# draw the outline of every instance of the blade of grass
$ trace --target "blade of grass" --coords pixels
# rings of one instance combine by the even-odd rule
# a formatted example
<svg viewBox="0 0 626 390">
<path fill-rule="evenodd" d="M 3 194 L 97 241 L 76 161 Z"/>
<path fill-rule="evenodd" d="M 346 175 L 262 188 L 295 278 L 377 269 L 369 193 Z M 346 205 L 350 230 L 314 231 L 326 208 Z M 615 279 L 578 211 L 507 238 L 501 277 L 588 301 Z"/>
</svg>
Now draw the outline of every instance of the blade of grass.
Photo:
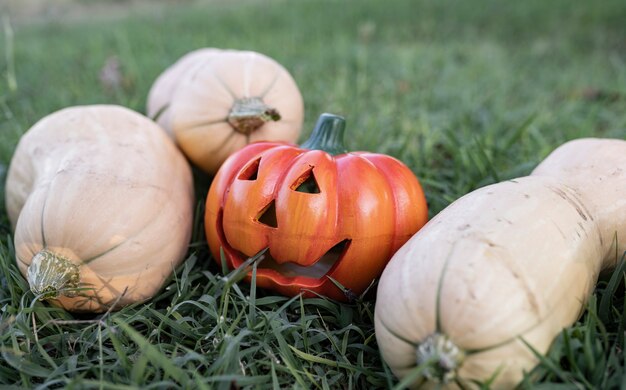
<svg viewBox="0 0 626 390">
<path fill-rule="evenodd" d="M 2 18 L 3 27 L 4 31 L 5 53 L 7 72 L 6 74 L 7 80 L 7 84 L 10 92 L 15 93 L 18 87 L 15 69 L 14 46 L 14 36 L 13 29 L 10 22 L 9 16 L 6 13 Z"/>
<path fill-rule="evenodd" d="M 156 366 L 160 367 L 164 372 L 165 375 L 174 379 L 177 383 L 184 384 L 186 381 L 186 375 L 184 371 L 172 364 L 171 360 L 160 351 L 144 337 L 121 319 L 114 319 L 114 323 L 126 333 L 130 338 L 139 348 L 149 361 Z"/>
</svg>

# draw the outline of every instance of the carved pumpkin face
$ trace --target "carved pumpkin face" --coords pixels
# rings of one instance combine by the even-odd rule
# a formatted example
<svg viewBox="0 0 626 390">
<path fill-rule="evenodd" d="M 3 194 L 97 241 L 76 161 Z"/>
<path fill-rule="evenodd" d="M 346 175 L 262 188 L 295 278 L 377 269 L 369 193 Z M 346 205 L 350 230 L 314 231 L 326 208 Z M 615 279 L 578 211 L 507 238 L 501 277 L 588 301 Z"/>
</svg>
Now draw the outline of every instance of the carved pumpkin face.
<svg viewBox="0 0 626 390">
<path fill-rule="evenodd" d="M 300 147 L 277 142 L 260 142 L 249 145 L 232 155 L 219 170 L 210 188 L 206 205 L 205 225 L 208 242 L 214 258 L 219 261 L 222 247 L 228 266 L 233 269 L 239 266 L 248 258 L 269 247 L 257 267 L 257 285 L 290 296 L 303 292 L 307 297 L 316 293 L 339 300 L 348 299 L 331 278 L 356 294 L 362 293 L 381 272 L 391 257 L 427 220 L 426 200 L 418 180 L 404 164 L 390 156 L 364 152 L 344 153 L 340 142 L 343 136 L 344 120 L 340 117 L 323 114 L 310 139 Z"/>
</svg>

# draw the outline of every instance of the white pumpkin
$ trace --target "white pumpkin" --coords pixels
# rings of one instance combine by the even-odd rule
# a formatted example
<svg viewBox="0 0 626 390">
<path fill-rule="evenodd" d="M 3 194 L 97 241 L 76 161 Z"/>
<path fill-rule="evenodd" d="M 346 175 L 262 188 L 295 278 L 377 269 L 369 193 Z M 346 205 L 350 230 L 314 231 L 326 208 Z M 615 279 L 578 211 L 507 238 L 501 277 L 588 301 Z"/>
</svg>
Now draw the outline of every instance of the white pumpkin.
<svg viewBox="0 0 626 390">
<path fill-rule="evenodd" d="M 190 167 L 182 154 L 159 127 L 147 118 L 126 108 L 105 105 L 73 107 L 56 112 L 42 119 L 23 135 L 12 158 L 6 181 L 6 204 L 9 217 L 14 229 L 14 240 L 18 267 L 27 279 L 34 293 L 72 311 L 105 311 L 116 302 L 116 308 L 151 298 L 185 256 L 191 232 L 193 205 L 193 185 Z"/>
<path fill-rule="evenodd" d="M 614 266 L 617 254 L 626 251 L 626 142 L 619 140 L 584 139 L 564 144 L 547 157 L 529 176 L 484 187 L 460 198 L 432 219 L 395 254 L 381 277 L 375 312 L 376 335 L 383 357 L 397 376 L 402 378 L 422 363 L 424 370 L 415 385 L 441 385 L 445 388 L 475 387 L 474 381 L 491 381 L 491 388 L 512 389 L 538 362 L 529 345 L 540 353 L 546 353 L 556 336 L 579 317 L 595 285 L 600 270 Z"/>
<path fill-rule="evenodd" d="M 201 49 L 187 54 L 158 77 L 149 93 L 147 111 L 149 116 L 157 116 L 158 123 L 174 136 L 178 145 L 192 162 L 208 173 L 215 173 L 227 157 L 247 144 L 256 141 L 278 141 L 297 142 L 302 126 L 304 113 L 302 96 L 293 78 L 285 68 L 274 60 L 262 54 L 250 51 Z"/>
<path fill-rule="evenodd" d="M 221 50 L 210 48 L 203 48 L 185 54 L 172 65 L 162 72 L 154 82 L 149 92 L 147 100 L 147 115 L 158 123 L 166 132 L 173 141 L 175 139 L 170 119 L 170 104 L 175 91 L 184 77 L 186 73 L 196 65 L 210 58 Z"/>
</svg>

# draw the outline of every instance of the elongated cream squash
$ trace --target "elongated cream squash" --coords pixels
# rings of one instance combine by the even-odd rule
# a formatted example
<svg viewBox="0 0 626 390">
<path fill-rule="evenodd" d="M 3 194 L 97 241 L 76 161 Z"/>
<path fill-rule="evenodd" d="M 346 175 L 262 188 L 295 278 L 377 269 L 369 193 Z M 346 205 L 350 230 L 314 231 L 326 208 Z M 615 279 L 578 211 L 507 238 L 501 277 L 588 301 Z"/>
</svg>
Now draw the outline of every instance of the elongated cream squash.
<svg viewBox="0 0 626 390">
<path fill-rule="evenodd" d="M 35 294 L 71 311 L 104 311 L 117 302 L 116 308 L 151 298 L 184 257 L 190 237 L 193 206 L 193 186 L 190 168 L 182 153 L 156 124 L 145 117 L 126 108 L 105 105 L 73 107 L 61 110 L 42 119 L 23 135 L 12 158 L 6 181 L 6 207 L 13 227 L 17 264 Z"/>
<path fill-rule="evenodd" d="M 626 249 L 626 142 L 620 140 L 582 139 L 564 144 L 547 157 L 529 176 L 484 187 L 458 199 L 431 220 L 396 253 L 381 277 L 375 313 L 376 335 L 383 357 L 398 377 L 403 377 L 420 365 L 424 369 L 415 384 L 434 385 L 442 383 L 444 388 L 473 387 L 476 382 L 492 381 L 492 388 L 512 389 L 538 361 L 528 345 L 545 354 L 557 335 L 579 317 L 602 269 L 613 267 L 619 254 Z"/>
<path fill-rule="evenodd" d="M 178 145 L 192 162 L 208 173 L 215 173 L 227 157 L 247 144 L 256 141 L 280 141 L 295 142 L 300 134 L 304 113 L 302 96 L 293 78 L 282 65 L 265 55 L 251 51 L 225 50 L 206 48 L 188 53 L 159 76 L 155 81 L 148 95 L 147 108 L 148 116 L 153 117 L 169 133 L 173 135 Z"/>
</svg>

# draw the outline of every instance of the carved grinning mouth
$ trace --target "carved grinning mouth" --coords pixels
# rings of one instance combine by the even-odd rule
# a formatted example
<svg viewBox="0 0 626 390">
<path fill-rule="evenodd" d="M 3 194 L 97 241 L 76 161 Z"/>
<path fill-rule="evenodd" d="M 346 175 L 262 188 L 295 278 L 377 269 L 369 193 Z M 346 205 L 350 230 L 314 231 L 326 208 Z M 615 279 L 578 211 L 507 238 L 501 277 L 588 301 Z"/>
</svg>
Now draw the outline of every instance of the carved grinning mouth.
<svg viewBox="0 0 626 390">
<path fill-rule="evenodd" d="M 320 279 L 327 275 L 346 253 L 352 240 L 347 239 L 338 243 L 325 253 L 320 259 L 310 266 L 303 266 L 293 263 L 279 263 L 270 255 L 268 250 L 263 256 L 258 264 L 258 270 L 264 269 L 278 271 L 282 276 L 289 277 L 305 277 L 315 279 Z"/>
<path fill-rule="evenodd" d="M 334 268 L 345 255 L 350 247 L 351 239 L 344 239 L 332 247 L 313 264 L 309 266 L 303 266 L 293 263 L 279 263 L 272 257 L 268 250 L 261 258 L 257 266 L 257 272 L 276 272 L 285 277 L 303 277 L 313 279 L 321 279 L 326 275 L 333 271 Z M 227 255 L 231 259 L 233 267 L 238 267 L 248 258 L 254 256 L 249 256 L 228 245 L 223 228 L 223 210 L 220 210 L 217 219 L 217 229 L 223 248 Z"/>
</svg>

